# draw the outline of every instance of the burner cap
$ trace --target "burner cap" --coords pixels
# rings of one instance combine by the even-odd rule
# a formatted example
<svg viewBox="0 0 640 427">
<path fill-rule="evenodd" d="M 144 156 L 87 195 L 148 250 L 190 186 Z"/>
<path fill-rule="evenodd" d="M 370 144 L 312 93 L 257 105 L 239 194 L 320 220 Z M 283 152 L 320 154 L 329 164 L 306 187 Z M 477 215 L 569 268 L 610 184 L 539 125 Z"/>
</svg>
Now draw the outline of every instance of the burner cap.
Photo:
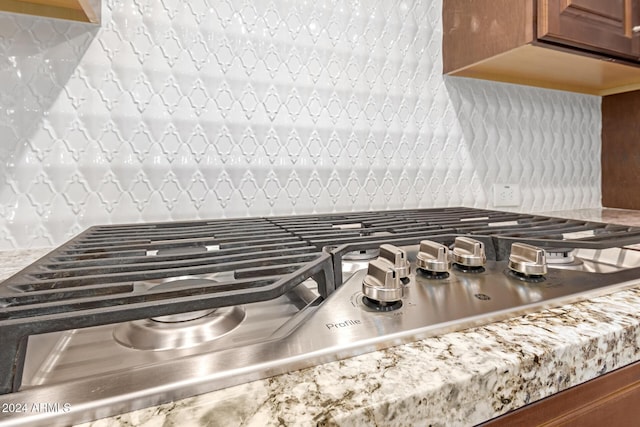
<svg viewBox="0 0 640 427">
<path fill-rule="evenodd" d="M 348 252 L 342 258 L 343 260 L 352 261 L 356 261 L 371 260 L 377 258 L 381 251 L 377 248 L 371 249 L 356 251 Z"/>
<path fill-rule="evenodd" d="M 546 260 L 547 264 L 558 264 L 556 265 L 572 264 L 576 262 L 576 259 L 574 255 L 574 248 L 545 248 L 546 256 Z"/>
<path fill-rule="evenodd" d="M 152 321 L 167 323 L 176 323 L 195 320 L 213 313 L 216 309 L 209 309 L 203 310 L 155 317 L 151 318 Z M 213 284 L 218 282 L 214 280 L 198 278 L 175 278 L 177 279 L 167 281 L 159 285 L 154 286 L 149 290 L 175 290 L 181 287 L 184 287 L 203 284 Z"/>
<path fill-rule="evenodd" d="M 131 348 L 143 350 L 158 350 L 179 349 L 193 347 L 218 338 L 226 334 L 240 325 L 246 315 L 244 308 L 239 306 L 195 311 L 156 317 L 128 322 L 118 325 L 113 332 L 114 339 L 120 344 Z M 168 289 L 175 290 L 180 288 L 203 284 L 215 285 L 216 280 L 186 276 L 168 279 L 148 289 L 159 290 Z"/>
<path fill-rule="evenodd" d="M 246 315 L 245 311 L 241 306 L 219 308 L 210 314 L 195 320 L 169 323 L 148 319 L 133 321 L 118 325 L 113 332 L 114 339 L 120 344 L 126 347 L 142 350 L 150 350 L 154 351 L 163 350 L 190 348 L 216 339 L 235 329 L 244 319 Z"/>
</svg>

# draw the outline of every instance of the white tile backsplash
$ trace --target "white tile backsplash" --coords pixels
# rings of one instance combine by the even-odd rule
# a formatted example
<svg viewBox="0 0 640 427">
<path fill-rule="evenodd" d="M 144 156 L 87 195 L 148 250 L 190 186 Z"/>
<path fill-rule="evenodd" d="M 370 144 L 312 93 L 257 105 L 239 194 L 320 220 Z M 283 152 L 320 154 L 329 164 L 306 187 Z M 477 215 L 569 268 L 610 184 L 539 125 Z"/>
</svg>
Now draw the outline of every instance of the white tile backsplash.
<svg viewBox="0 0 640 427">
<path fill-rule="evenodd" d="M 493 183 L 519 183 L 523 202 L 516 210 L 543 211 L 600 206 L 600 98 L 560 92 L 441 76 L 441 1 L 319 1 L 104 0 L 101 27 L 0 13 L 0 249 L 57 245 L 93 224 L 378 209 L 451 206 L 492 207 Z"/>
</svg>

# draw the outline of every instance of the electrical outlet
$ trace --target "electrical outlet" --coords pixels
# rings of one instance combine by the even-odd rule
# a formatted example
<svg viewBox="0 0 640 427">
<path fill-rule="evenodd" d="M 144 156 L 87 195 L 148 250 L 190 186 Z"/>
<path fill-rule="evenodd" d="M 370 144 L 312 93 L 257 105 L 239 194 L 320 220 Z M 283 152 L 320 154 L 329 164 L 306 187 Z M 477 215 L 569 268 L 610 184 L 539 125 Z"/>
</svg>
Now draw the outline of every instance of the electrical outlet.
<svg viewBox="0 0 640 427">
<path fill-rule="evenodd" d="M 521 197 L 520 192 L 519 185 L 515 184 L 494 184 L 494 206 L 498 207 L 519 206 Z"/>
</svg>

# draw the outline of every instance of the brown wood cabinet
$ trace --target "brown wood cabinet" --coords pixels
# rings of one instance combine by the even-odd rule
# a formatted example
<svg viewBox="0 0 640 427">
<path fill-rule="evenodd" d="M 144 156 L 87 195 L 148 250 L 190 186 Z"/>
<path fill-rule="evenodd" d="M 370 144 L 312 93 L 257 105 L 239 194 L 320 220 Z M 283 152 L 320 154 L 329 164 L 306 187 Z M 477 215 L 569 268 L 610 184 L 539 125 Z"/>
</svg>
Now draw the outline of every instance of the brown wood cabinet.
<svg viewBox="0 0 640 427">
<path fill-rule="evenodd" d="M 482 427 L 491 427 L 558 426 L 594 427 L 609 426 L 635 426 L 639 424 L 640 416 L 640 361 L 632 364 L 524 407 L 483 424 Z"/>
<path fill-rule="evenodd" d="M 99 14 L 97 9 L 99 6 L 99 2 L 90 0 L 0 0 L 0 11 L 34 15 L 60 19 L 72 20 L 84 22 L 99 23 Z"/>
<path fill-rule="evenodd" d="M 605 95 L 640 89 L 640 0 L 443 0 L 443 53 L 444 73 L 454 75 L 523 84 L 600 95 Z"/>
<path fill-rule="evenodd" d="M 633 209 L 640 210 L 640 148 L 638 142 L 640 131 L 640 91 L 607 96 L 602 98 L 602 131 L 601 135 L 602 143 L 601 161 L 602 175 L 602 206 L 607 207 Z"/>
<path fill-rule="evenodd" d="M 540 40 L 572 46 L 606 54 L 630 59 L 634 61 L 640 58 L 640 45 L 633 29 L 640 24 L 640 8 L 637 1 L 629 0 L 538 0 L 538 39 Z"/>
</svg>

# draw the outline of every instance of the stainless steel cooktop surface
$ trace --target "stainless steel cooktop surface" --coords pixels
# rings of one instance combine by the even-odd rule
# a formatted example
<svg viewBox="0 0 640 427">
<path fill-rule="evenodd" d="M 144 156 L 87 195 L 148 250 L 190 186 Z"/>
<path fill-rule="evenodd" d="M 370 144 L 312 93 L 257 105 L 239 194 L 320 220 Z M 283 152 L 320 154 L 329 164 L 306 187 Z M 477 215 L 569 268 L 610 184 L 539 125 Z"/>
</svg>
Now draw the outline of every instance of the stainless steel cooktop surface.
<svg viewBox="0 0 640 427">
<path fill-rule="evenodd" d="M 639 228 L 475 209 L 453 208 L 178 223 L 144 224 L 96 227 L 85 232 L 3 283 L 0 288 L 0 330 L 7 345 L 0 353 L 0 373 L 4 374 L 0 404 L 7 405 L 22 402 L 68 402 L 67 406 L 45 413 L 16 411 L 0 414 L 0 423 L 8 425 L 62 425 L 99 418 L 421 339 L 640 285 L 640 252 L 625 246 L 640 243 Z"/>
</svg>

